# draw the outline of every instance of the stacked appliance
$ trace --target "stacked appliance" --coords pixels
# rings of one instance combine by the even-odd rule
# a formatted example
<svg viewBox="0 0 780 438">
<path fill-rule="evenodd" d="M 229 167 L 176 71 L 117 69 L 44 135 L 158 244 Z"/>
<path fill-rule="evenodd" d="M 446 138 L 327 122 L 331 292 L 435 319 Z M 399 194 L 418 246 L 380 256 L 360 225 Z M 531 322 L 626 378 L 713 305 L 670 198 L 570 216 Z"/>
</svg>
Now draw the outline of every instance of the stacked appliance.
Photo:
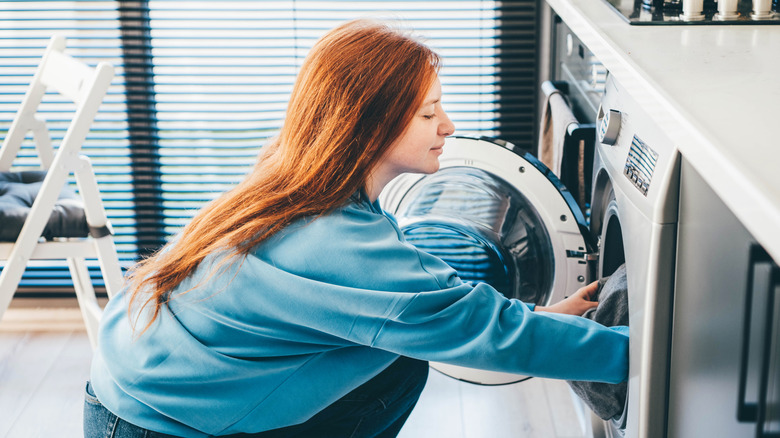
<svg viewBox="0 0 780 438">
<path fill-rule="evenodd" d="M 625 262 L 628 282 L 630 331 L 630 370 L 626 405 L 622 415 L 605 421 L 590 415 L 585 405 L 579 404 L 583 436 L 655 437 L 664 435 L 667 394 L 668 357 L 676 234 L 679 158 L 677 150 L 635 103 L 559 19 L 553 30 L 553 82 L 546 84 L 545 89 L 563 91 L 578 122 L 564 127 L 564 139 L 574 139 L 580 147 L 567 146 L 563 162 L 574 163 L 581 170 L 577 179 L 565 163 L 557 176 L 534 156 L 500 140 L 459 136 L 448 138 L 440 161 L 441 169 L 434 175 L 403 175 L 391 182 L 382 193 L 382 207 L 396 216 L 408 241 L 450 263 L 466 281 L 485 281 L 510 297 L 542 305 L 557 301 L 593 280 L 609 275 Z M 435 368 L 453 377 L 478 384 L 501 384 L 522 381 L 527 377 L 435 364 Z M 582 169 L 587 169 L 587 198 L 576 197 L 568 187 L 583 184 Z"/>
</svg>

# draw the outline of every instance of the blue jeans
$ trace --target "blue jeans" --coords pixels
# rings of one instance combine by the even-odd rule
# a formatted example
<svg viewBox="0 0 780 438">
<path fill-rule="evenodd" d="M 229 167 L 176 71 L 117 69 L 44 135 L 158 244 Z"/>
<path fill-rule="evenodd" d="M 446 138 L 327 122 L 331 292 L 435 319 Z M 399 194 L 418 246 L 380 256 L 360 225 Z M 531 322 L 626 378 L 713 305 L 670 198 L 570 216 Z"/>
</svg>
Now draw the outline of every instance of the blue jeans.
<svg viewBox="0 0 780 438">
<path fill-rule="evenodd" d="M 263 438 L 313 437 L 322 438 L 381 438 L 396 437 L 414 407 L 426 383 L 428 374 L 428 363 L 410 358 L 401 357 L 375 377 L 324 409 L 304 423 L 254 434 L 235 434 L 228 437 Z M 131 424 L 110 412 L 99 402 L 88 381 L 86 389 L 84 412 L 84 438 L 177 438 L 172 436 L 148 430 Z"/>
</svg>

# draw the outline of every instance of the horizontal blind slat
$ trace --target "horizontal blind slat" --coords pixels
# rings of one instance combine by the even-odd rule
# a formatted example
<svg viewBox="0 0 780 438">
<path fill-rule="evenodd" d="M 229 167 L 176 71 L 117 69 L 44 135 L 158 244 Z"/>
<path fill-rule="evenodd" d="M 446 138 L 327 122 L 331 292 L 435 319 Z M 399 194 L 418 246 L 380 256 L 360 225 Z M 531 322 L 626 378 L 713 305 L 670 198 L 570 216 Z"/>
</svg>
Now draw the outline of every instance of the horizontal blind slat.
<svg viewBox="0 0 780 438">
<path fill-rule="evenodd" d="M 84 152 L 92 157 L 107 209 L 116 231 L 121 258 L 128 262 L 136 257 L 136 249 L 177 231 L 198 208 L 240 180 L 251 169 L 263 144 L 279 131 L 296 73 L 310 47 L 329 29 L 352 18 L 369 17 L 397 19 L 402 26 L 411 27 L 444 58 L 441 76 L 445 107 L 461 133 L 527 139 L 529 122 L 536 115 L 527 95 L 534 96 L 535 58 L 534 45 L 536 5 L 534 1 L 429 0 L 281 1 L 232 0 L 228 1 L 153 0 L 146 2 L 88 0 L 80 1 L 0 1 L 0 136 L 6 132 L 51 34 L 62 33 L 68 40 L 68 53 L 92 65 L 104 59 L 114 65 L 116 74 L 97 119 L 84 145 Z M 53 95 L 41 113 L 54 125 L 52 136 L 55 143 L 62 140 L 70 115 Z M 25 142 L 18 165 L 23 168 L 36 166 L 30 138 Z M 137 210 L 133 200 L 137 197 L 159 204 L 159 211 Z M 160 179 L 158 188 L 135 184 L 131 172 L 138 178 Z M 154 102 L 152 107 L 139 106 L 139 93 L 149 93 L 144 102 Z M 155 231 L 146 224 L 159 221 L 163 228 Z M 139 163 L 158 163 L 159 167 L 135 167 Z M 149 131 L 137 129 L 149 125 Z"/>
</svg>

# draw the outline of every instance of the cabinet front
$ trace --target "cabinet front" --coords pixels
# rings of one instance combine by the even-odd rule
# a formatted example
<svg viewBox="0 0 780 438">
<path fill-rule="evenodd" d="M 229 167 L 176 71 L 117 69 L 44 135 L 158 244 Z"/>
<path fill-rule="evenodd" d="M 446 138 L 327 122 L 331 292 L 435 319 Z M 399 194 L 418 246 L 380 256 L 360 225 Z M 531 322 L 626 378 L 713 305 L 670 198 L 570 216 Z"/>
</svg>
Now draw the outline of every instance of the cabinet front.
<svg viewBox="0 0 780 438">
<path fill-rule="evenodd" d="M 777 263 L 771 260 L 744 227 L 688 163 L 684 161 L 681 170 L 681 181 L 676 282 L 673 311 L 668 422 L 668 437 L 780 437 L 777 426 L 779 382 L 777 355 L 780 339 L 777 308 L 780 304 Z"/>
</svg>

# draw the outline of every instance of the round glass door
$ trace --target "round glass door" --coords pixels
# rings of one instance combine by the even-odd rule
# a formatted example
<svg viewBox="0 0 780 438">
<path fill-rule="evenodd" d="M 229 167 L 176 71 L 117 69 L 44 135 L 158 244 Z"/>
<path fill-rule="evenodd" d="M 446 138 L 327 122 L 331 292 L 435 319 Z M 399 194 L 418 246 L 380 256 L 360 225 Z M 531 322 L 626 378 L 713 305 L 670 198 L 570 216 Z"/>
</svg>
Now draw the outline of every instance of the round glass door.
<svg viewBox="0 0 780 438">
<path fill-rule="evenodd" d="M 515 298 L 527 303 L 545 305 L 561 299 L 586 283 L 590 277 L 585 255 L 593 248 L 586 243 L 587 228 L 573 198 L 549 171 L 532 156 L 518 154 L 498 141 L 465 137 L 448 137 L 440 160 L 440 171 L 431 175 L 401 175 L 385 187 L 379 199 L 383 208 L 395 216 L 407 241 L 419 248 L 442 259 L 457 271 L 462 280 L 473 283 L 482 282 L 489 284 L 509 298 Z M 472 369 L 435 362 L 432 367 L 454 378 L 480 384 L 505 384 L 525 380 L 527 376 Z"/>
<path fill-rule="evenodd" d="M 554 259 L 549 234 L 536 209 L 516 188 L 494 175 L 481 169 L 458 166 L 443 169 L 439 172 L 418 182 L 408 193 L 405 201 L 396 212 L 396 217 L 408 242 L 425 251 L 442 259 L 457 271 L 462 280 L 473 283 L 482 282 L 489 284 L 508 297 L 535 304 L 546 303 L 552 290 Z"/>
</svg>

